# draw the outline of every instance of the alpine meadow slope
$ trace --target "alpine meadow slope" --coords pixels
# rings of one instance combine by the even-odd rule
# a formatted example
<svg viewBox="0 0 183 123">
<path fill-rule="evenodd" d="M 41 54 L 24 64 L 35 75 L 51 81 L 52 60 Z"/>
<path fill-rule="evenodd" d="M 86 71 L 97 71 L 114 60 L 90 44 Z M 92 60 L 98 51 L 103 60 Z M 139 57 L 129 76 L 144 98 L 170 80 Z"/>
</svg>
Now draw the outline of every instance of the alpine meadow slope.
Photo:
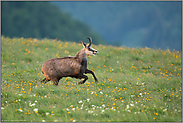
<svg viewBox="0 0 183 123">
<path fill-rule="evenodd" d="M 41 84 L 40 82 L 44 77 L 41 71 L 43 63 L 49 59 L 58 57 L 73 56 L 80 50 L 83 49 L 81 43 L 67 41 L 67 42 L 58 41 L 55 39 L 44 39 L 40 40 L 28 38 L 10 38 L 2 36 L 1 39 L 1 122 L 8 122 L 22 121 L 27 122 L 87 122 L 113 122 L 111 121 L 119 122 L 143 122 L 164 122 L 168 121 L 173 122 L 182 122 L 182 60 L 181 62 L 182 53 L 178 51 L 162 50 L 160 49 L 140 48 L 116 47 L 104 45 L 92 45 L 92 47 L 100 52 L 95 56 L 88 56 L 88 68 L 95 72 L 99 82 L 95 83 L 92 75 L 88 75 L 88 79 L 85 84 L 79 85 L 75 85 L 80 79 L 66 78 L 62 78 L 56 88 L 50 81 L 46 84 Z M 86 36 L 83 41 L 87 43 Z M 96 42 L 94 38 L 92 42 Z"/>
</svg>

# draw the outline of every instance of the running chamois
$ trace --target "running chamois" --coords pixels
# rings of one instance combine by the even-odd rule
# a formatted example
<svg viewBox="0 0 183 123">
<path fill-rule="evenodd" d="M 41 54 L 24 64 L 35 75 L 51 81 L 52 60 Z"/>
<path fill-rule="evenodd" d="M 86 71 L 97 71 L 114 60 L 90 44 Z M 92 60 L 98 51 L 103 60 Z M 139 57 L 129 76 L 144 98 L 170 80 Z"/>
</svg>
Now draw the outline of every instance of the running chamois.
<svg viewBox="0 0 183 123">
<path fill-rule="evenodd" d="M 85 79 L 81 81 L 77 84 L 84 84 L 88 78 L 85 74 L 89 74 L 88 73 L 92 74 L 95 80 L 95 82 L 99 82 L 98 81 L 93 71 L 87 69 L 87 58 L 89 55 L 93 55 L 95 56 L 97 52 L 97 50 L 96 50 L 91 47 L 92 40 L 91 36 L 90 38 L 86 38 L 89 39 L 89 43 L 87 46 L 82 40 L 83 49 L 82 49 L 77 53 L 75 57 L 71 57 L 55 58 L 47 60 L 43 65 L 42 69 L 42 73 L 43 73 L 45 77 L 45 78 L 40 82 L 45 83 L 51 80 L 57 86 L 58 86 L 59 80 L 63 78 L 64 77 L 70 77 L 80 79 Z"/>
</svg>

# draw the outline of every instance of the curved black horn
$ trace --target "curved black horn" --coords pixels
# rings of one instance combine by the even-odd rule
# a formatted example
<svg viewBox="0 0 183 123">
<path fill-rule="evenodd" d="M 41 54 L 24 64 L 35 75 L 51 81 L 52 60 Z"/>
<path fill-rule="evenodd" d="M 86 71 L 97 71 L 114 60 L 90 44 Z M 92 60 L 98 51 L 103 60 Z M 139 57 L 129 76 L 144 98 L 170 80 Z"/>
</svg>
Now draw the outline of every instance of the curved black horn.
<svg viewBox="0 0 183 123">
<path fill-rule="evenodd" d="M 90 37 L 86 39 L 89 39 L 89 43 L 88 47 L 90 47 L 92 42 L 92 38 Z"/>
</svg>

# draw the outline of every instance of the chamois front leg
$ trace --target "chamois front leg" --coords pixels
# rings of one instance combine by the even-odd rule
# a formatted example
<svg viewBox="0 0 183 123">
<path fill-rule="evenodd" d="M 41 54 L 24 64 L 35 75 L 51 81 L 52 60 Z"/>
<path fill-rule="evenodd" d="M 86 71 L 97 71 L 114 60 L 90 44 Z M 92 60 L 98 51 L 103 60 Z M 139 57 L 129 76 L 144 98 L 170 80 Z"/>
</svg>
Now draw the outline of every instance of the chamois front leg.
<svg viewBox="0 0 183 123">
<path fill-rule="evenodd" d="M 88 78 L 86 75 L 82 75 L 78 78 L 82 79 L 80 78 L 84 78 L 84 80 L 79 82 L 78 84 L 84 84 L 85 82 Z"/>
<path fill-rule="evenodd" d="M 85 74 L 89 73 L 92 74 L 95 80 L 95 82 L 98 82 L 98 80 L 95 75 L 93 71 L 86 69 L 85 72 Z"/>
</svg>

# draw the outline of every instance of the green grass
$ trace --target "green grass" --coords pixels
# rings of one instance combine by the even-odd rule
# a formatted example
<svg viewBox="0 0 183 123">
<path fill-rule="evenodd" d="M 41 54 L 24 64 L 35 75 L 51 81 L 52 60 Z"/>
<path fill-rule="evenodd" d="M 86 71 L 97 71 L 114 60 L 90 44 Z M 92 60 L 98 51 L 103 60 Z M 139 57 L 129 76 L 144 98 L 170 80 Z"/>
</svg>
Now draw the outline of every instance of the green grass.
<svg viewBox="0 0 183 123">
<path fill-rule="evenodd" d="M 34 39 L 14 38 L 9 38 L 1 37 L 1 121 L 6 121 L 13 122 L 17 121 L 32 122 L 86 122 L 113 122 L 111 121 L 120 122 L 142 122 L 140 121 L 149 122 L 164 122 L 168 121 L 173 122 L 182 122 L 182 60 L 181 62 L 182 53 L 177 51 L 173 51 L 157 49 L 141 48 L 116 47 L 100 45 L 92 45 L 93 48 L 97 49 L 99 53 L 95 57 L 91 55 L 88 59 L 88 69 L 93 70 L 99 81 L 96 85 L 92 76 L 88 74 L 89 79 L 83 85 L 74 85 L 81 80 L 70 78 L 63 78 L 57 87 L 50 82 L 46 84 L 41 84 L 40 82 L 44 77 L 41 71 L 42 66 L 44 62 L 51 58 L 61 57 L 70 56 L 68 55 L 74 56 L 83 46 L 79 43 L 65 42 L 48 39 L 38 40 Z"/>
</svg>

